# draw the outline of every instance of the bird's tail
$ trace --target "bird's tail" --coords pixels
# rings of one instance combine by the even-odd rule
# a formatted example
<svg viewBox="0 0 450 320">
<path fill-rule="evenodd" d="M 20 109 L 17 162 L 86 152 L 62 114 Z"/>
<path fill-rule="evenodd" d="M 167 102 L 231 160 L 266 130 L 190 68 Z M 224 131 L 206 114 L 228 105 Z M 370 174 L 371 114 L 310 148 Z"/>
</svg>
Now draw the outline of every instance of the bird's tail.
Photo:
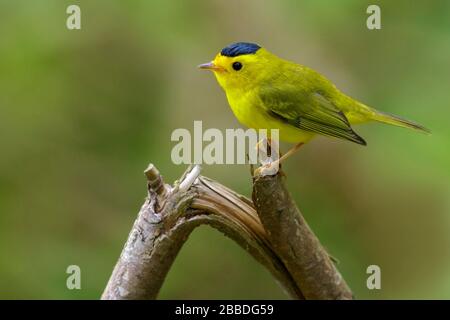
<svg viewBox="0 0 450 320">
<path fill-rule="evenodd" d="M 371 115 L 371 119 L 380 122 L 392 125 L 401 127 L 414 129 L 420 131 L 424 133 L 431 133 L 431 131 L 423 126 L 417 123 L 397 116 L 387 113 L 371 109 L 375 112 Z"/>
</svg>

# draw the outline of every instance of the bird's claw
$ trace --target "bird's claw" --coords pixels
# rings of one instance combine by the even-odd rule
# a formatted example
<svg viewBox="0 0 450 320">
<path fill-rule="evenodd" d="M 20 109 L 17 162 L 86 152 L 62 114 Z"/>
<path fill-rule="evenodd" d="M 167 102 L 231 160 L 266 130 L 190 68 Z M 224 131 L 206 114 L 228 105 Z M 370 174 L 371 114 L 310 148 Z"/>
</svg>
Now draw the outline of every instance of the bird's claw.
<svg viewBox="0 0 450 320">
<path fill-rule="evenodd" d="M 262 176 L 273 175 L 277 174 L 280 168 L 279 162 L 277 161 L 272 161 L 274 162 L 269 162 L 264 164 L 257 168 L 254 172 L 254 176 Z"/>
</svg>

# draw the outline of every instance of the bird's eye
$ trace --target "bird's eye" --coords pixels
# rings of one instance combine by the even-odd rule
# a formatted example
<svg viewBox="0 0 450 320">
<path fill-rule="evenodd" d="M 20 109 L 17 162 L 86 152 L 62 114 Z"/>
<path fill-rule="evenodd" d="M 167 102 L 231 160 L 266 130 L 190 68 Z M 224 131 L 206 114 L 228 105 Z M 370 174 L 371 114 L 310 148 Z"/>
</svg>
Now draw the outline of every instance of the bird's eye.
<svg viewBox="0 0 450 320">
<path fill-rule="evenodd" d="M 237 62 L 235 62 L 232 64 L 232 68 L 237 71 L 241 70 L 243 66 L 242 63 L 235 61 Z"/>
</svg>

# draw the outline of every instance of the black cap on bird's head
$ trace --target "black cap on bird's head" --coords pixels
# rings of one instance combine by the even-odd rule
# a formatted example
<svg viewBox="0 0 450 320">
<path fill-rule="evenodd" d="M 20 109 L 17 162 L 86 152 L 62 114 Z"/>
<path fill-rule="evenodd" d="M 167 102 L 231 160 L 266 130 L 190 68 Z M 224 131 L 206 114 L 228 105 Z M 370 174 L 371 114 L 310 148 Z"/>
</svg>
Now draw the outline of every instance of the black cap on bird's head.
<svg viewBox="0 0 450 320">
<path fill-rule="evenodd" d="M 229 57 L 236 57 L 241 55 L 250 54 L 254 54 L 261 48 L 259 45 L 252 43 L 243 42 L 239 42 L 237 43 L 233 43 L 226 47 L 221 50 L 221 55 Z"/>
<path fill-rule="evenodd" d="M 213 71 L 220 81 L 227 79 L 228 85 L 232 85 L 232 81 L 236 86 L 255 78 L 260 72 L 260 66 L 261 58 L 264 62 L 266 57 L 264 54 L 268 54 L 262 47 L 255 43 L 243 42 L 238 42 L 229 45 L 222 49 L 215 57 L 213 61 L 200 65 L 199 68 Z"/>
</svg>

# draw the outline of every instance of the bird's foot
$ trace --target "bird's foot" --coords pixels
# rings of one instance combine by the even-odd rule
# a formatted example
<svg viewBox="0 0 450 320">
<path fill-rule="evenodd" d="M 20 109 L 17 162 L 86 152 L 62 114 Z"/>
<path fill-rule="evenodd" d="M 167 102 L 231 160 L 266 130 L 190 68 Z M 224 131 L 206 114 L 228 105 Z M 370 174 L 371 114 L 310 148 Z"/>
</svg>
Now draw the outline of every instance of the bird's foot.
<svg viewBox="0 0 450 320">
<path fill-rule="evenodd" d="M 259 176 L 276 175 L 280 169 L 280 163 L 277 159 L 276 161 L 274 161 L 263 164 L 254 171 L 254 177 Z"/>
</svg>

